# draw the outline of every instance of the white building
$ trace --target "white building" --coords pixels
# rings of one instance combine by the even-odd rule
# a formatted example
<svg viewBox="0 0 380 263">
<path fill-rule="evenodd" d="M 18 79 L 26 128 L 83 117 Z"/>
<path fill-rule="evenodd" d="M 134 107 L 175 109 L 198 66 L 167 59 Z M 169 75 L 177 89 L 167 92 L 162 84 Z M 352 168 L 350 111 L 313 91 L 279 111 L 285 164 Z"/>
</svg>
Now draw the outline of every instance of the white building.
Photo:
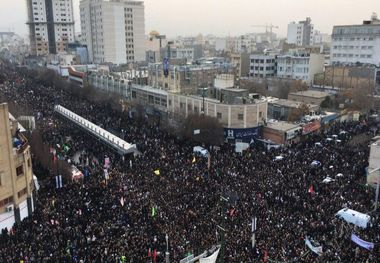
<svg viewBox="0 0 380 263">
<path fill-rule="evenodd" d="M 73 9 L 72 0 L 27 0 L 28 18 L 29 34 L 31 46 L 31 53 L 34 55 L 41 55 L 63 53 L 67 51 L 67 44 L 70 42 L 74 42 L 74 28 Z"/>
<path fill-rule="evenodd" d="M 118 0 L 81 0 L 80 4 L 81 30 L 85 44 L 87 45 L 90 62 L 99 63 L 110 62 L 116 64 L 124 64 L 126 63 L 145 60 L 145 32 L 144 9 L 144 3 L 140 1 Z"/>
<path fill-rule="evenodd" d="M 276 57 L 275 55 L 263 54 L 254 54 L 250 56 L 250 65 L 249 76 L 262 78 L 271 77 L 275 76 L 276 68 Z"/>
<path fill-rule="evenodd" d="M 313 45 L 314 41 L 313 39 L 314 33 L 314 26 L 311 22 L 311 18 L 307 17 L 305 21 L 299 21 L 298 23 L 292 22 L 288 24 L 287 39 L 287 43 L 291 44 L 295 44 L 298 46 L 309 46 Z"/>
<path fill-rule="evenodd" d="M 331 42 L 331 35 L 323 33 L 317 30 L 314 30 L 314 34 L 313 38 L 314 42 L 313 44 L 315 45 L 326 44 L 330 44 Z"/>
<path fill-rule="evenodd" d="M 372 64 L 380 67 L 380 20 L 378 19 L 376 14 L 374 14 L 370 21 L 365 21 L 360 25 L 334 26 L 333 31 L 330 58 L 332 64 L 353 64 L 357 63 Z"/>
<path fill-rule="evenodd" d="M 173 59 L 186 59 L 187 61 L 188 62 L 192 62 L 194 59 L 194 48 L 177 47 L 170 50 L 170 58 Z"/>
<path fill-rule="evenodd" d="M 315 74 L 323 72 L 325 58 L 323 54 L 310 54 L 303 52 L 297 51 L 299 52 L 294 52 L 287 55 L 282 55 L 277 57 L 277 76 L 280 78 L 288 78 L 292 79 L 301 80 L 310 84 L 311 84 Z"/>
</svg>

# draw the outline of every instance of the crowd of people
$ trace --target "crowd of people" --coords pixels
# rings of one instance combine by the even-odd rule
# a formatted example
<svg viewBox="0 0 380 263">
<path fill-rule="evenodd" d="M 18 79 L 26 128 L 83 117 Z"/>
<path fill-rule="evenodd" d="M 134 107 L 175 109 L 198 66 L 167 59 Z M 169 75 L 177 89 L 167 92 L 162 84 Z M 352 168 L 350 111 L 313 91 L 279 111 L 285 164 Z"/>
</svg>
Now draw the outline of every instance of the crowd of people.
<svg viewBox="0 0 380 263">
<path fill-rule="evenodd" d="M 371 225 L 364 230 L 335 217 L 336 212 L 345 207 L 366 213 L 373 209 L 374 189 L 366 185 L 365 169 L 368 165 L 369 146 L 368 141 L 372 136 L 371 124 L 365 121 L 336 123 L 299 143 L 278 149 L 266 150 L 254 145 L 241 154 L 234 152 L 234 148 L 229 145 L 209 149 L 211 159 L 194 154 L 192 142 L 184 141 L 172 136 L 155 124 L 138 121 L 130 114 L 116 110 L 107 102 L 94 102 L 78 97 L 66 90 L 46 83 L 29 72 L 0 61 L 0 98 L 30 111 L 37 119 L 37 128 L 43 132 L 44 143 L 52 147 L 63 142 L 69 145 L 69 150 L 64 153 L 64 158 L 74 163 L 83 170 L 89 171 L 83 180 L 75 181 L 66 180 L 62 188 L 56 189 L 53 178 L 56 174 L 52 170 L 50 183 L 43 185 L 36 196 L 36 208 L 32 216 L 14 225 L 13 229 L 3 230 L 0 239 L 0 262 L 165 262 L 166 240 L 167 234 L 171 262 L 178 262 L 189 253 L 197 255 L 217 244 L 223 244 L 224 251 L 219 254 L 227 262 L 375 262 L 380 258 L 380 235 L 379 222 L 375 216 Z M 122 156 L 54 112 L 54 104 L 59 104 L 107 130 L 111 130 L 127 141 L 136 144 L 141 154 Z M 367 241 L 375 244 L 374 249 L 368 250 L 359 247 L 349 238 L 353 232 Z M 306 237 L 324 250 L 320 256 L 312 252 L 305 244 Z M 253 216 L 257 218 L 254 249 L 252 247 L 252 229 L 251 224 Z M 110 159 L 109 180 L 104 177 L 104 158 Z M 339 142 L 326 140 L 330 135 L 344 133 Z M 355 137 L 364 135 L 369 139 L 364 142 L 354 143 Z M 328 176 L 334 180 L 326 184 L 322 182 Z M 318 165 L 310 165 L 314 161 L 318 161 Z"/>
</svg>

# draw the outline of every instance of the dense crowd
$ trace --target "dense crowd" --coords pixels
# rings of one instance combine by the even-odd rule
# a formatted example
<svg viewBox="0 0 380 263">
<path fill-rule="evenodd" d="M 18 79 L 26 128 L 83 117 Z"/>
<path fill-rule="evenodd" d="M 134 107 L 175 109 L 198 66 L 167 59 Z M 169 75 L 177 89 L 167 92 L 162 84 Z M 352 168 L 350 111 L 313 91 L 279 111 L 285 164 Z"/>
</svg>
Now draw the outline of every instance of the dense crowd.
<svg viewBox="0 0 380 263">
<path fill-rule="evenodd" d="M 218 225 L 225 229 L 225 262 L 376 262 L 380 257 L 380 235 L 379 222 L 374 219 L 373 225 L 365 229 L 360 229 L 335 217 L 335 213 L 345 207 L 366 213 L 373 209 L 374 190 L 365 185 L 365 169 L 368 165 L 368 142 L 355 144 L 353 139 L 357 136 L 372 136 L 371 125 L 367 121 L 337 123 L 297 144 L 269 151 L 254 145 L 242 154 L 237 153 L 228 145 L 210 149 L 211 163 L 209 168 L 207 158 L 193 154 L 191 143 L 173 137 L 156 125 L 137 121 L 132 115 L 114 110 L 109 103 L 101 102 L 94 103 L 77 97 L 66 90 L 51 86 L 25 71 L 0 62 L 0 94 L 4 100 L 20 105 L 36 116 L 38 129 L 42 130 L 44 142 L 52 146 L 60 144 L 69 137 L 70 150 L 65 153 L 65 157 L 90 172 L 83 181 L 75 182 L 65 181 L 63 188 L 56 189 L 53 178 L 55 174 L 51 173 L 51 184 L 42 185 L 36 199 L 36 209 L 32 216 L 15 225 L 12 229 L 3 230 L 0 239 L 0 262 L 108 262 L 163 262 L 166 248 L 165 234 L 169 236 L 169 249 L 171 262 L 179 262 L 188 252 L 199 254 L 221 242 L 222 233 Z M 136 143 L 141 155 L 121 156 L 71 123 L 55 114 L 53 108 L 55 103 L 63 106 L 106 129 L 111 130 L 129 142 Z M 374 249 L 370 251 L 359 247 L 349 239 L 354 232 L 364 240 L 375 243 Z M 323 254 L 319 256 L 304 246 L 306 237 L 323 247 Z M 252 249 L 251 217 L 257 217 L 256 244 Z M 104 157 L 110 158 L 109 180 L 104 180 Z M 338 142 L 325 140 L 333 134 L 343 134 Z M 334 181 L 321 183 L 329 175 Z M 316 166 L 310 165 L 315 160 L 321 163 Z M 283 156 L 281 160 L 276 160 L 276 156 Z"/>
</svg>

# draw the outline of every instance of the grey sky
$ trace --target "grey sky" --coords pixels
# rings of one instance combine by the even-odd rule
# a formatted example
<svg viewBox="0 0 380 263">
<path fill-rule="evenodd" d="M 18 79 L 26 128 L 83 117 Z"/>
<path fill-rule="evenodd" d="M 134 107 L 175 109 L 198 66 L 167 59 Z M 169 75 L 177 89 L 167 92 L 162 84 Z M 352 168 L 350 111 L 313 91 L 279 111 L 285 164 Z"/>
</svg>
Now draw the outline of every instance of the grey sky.
<svg viewBox="0 0 380 263">
<path fill-rule="evenodd" d="M 249 32 L 261 32 L 266 30 L 249 26 L 271 23 L 280 27 L 276 32 L 285 37 L 288 22 L 302 20 L 307 16 L 311 17 L 316 29 L 326 33 L 331 33 L 332 25 L 347 24 L 358 24 L 364 19 L 368 19 L 373 11 L 380 14 L 380 0 L 268 0 L 153 0 L 145 0 L 146 33 L 154 29 L 167 36 L 204 34 L 211 33 L 217 35 L 237 35 Z M 0 0 L 0 30 L 12 29 L 23 36 L 27 34 L 25 22 L 27 18 L 26 9 L 26 0 Z M 79 0 L 73 0 L 74 6 L 74 14 L 76 21 L 76 30 L 80 30 L 79 17 Z"/>
</svg>

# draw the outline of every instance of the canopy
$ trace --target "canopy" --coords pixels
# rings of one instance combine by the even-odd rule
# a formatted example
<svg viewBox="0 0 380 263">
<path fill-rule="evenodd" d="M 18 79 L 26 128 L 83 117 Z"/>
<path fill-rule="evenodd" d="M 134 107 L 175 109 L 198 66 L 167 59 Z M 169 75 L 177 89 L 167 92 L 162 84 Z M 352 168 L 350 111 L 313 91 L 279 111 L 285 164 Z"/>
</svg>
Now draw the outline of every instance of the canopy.
<svg viewBox="0 0 380 263">
<path fill-rule="evenodd" d="M 357 226 L 364 228 L 366 228 L 370 221 L 370 216 L 366 214 L 350 209 L 346 208 L 344 208 L 337 212 L 336 217 L 340 218 L 344 220 L 349 223 L 351 223 Z"/>
</svg>

